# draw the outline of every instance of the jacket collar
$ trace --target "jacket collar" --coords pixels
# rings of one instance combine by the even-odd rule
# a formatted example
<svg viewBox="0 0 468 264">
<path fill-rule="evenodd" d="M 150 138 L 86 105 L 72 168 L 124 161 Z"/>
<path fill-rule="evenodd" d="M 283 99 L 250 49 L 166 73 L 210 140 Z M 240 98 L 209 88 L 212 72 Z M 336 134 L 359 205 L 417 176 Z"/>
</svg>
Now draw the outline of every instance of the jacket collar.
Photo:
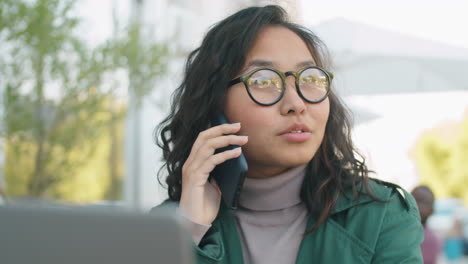
<svg viewBox="0 0 468 264">
<path fill-rule="evenodd" d="M 343 211 L 355 206 L 373 201 L 373 200 L 368 194 L 364 187 L 360 194 L 359 194 L 356 198 L 351 189 L 348 190 L 343 193 L 340 194 L 333 210 L 332 209 L 332 214 L 335 214 Z"/>
<path fill-rule="evenodd" d="M 395 184 L 372 178 L 369 178 L 369 190 L 363 187 L 361 182 L 357 184 L 356 188 L 360 194 L 356 198 L 351 188 L 348 188 L 345 192 L 340 194 L 334 209 L 332 210 L 332 214 L 338 213 L 345 210 L 358 205 L 368 203 L 374 201 L 370 194 L 383 201 L 388 200 L 393 190 L 397 190 L 401 193 L 403 193 L 402 197 L 405 198 L 404 191 L 401 187 Z M 405 201 L 405 205 L 408 206 L 407 201 Z"/>
</svg>

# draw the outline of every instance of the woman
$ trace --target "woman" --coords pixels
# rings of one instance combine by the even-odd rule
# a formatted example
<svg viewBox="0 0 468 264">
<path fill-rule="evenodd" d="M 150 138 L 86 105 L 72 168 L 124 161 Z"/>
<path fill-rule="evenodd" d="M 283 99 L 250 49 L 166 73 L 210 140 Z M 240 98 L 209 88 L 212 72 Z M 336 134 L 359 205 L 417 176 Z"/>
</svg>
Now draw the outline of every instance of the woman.
<svg viewBox="0 0 468 264">
<path fill-rule="evenodd" d="M 264 6 L 244 9 L 221 21 L 208 32 L 200 46 L 190 54 L 186 66 L 184 80 L 175 93 L 170 114 L 160 125 L 158 145 L 163 148 L 169 197 L 163 206 L 175 206 L 190 224 L 198 263 L 421 263 L 420 244 L 422 240 L 422 231 L 417 208 L 411 195 L 397 190 L 398 186 L 369 179 L 367 166 L 357 158 L 351 141 L 348 114 L 330 86 L 332 79 L 323 44 L 309 30 L 288 21 L 284 10 L 277 6 Z M 216 165 L 241 155 L 245 155 L 249 168 L 240 197 L 238 210 L 230 210 L 221 203 L 221 194 L 215 182 L 209 179 L 209 175 Z M 231 123 L 211 127 L 209 117 L 222 111 Z M 214 150 L 235 144 L 242 147 L 218 153 Z"/>
</svg>

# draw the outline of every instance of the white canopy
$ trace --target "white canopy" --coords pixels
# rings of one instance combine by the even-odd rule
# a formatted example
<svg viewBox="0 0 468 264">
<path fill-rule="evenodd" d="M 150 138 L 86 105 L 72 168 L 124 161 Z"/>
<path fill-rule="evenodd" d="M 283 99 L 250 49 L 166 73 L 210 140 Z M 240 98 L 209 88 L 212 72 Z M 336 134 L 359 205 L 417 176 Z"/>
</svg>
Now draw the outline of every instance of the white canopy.
<svg viewBox="0 0 468 264">
<path fill-rule="evenodd" d="M 331 51 L 338 89 L 344 95 L 402 93 L 425 92 L 461 90 L 468 90 L 468 49 L 459 48 L 433 41 L 402 34 L 343 19 L 334 19 L 315 26 L 311 29 L 322 39 Z"/>
</svg>

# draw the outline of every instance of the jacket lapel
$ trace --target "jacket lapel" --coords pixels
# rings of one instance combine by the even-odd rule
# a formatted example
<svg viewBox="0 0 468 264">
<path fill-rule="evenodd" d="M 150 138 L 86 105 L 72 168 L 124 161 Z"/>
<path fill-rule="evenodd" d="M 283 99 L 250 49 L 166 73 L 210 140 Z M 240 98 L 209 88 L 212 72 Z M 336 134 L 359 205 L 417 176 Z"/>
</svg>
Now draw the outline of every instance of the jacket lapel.
<svg viewBox="0 0 468 264">
<path fill-rule="evenodd" d="M 225 251 L 225 263 L 236 263 L 243 264 L 243 256 L 240 241 L 239 235 L 237 231 L 237 226 L 235 217 L 232 211 L 226 207 L 222 202 L 221 205 L 218 217 L 219 223 L 219 227 L 224 235 L 223 236 L 223 242 L 225 247 L 230 249 Z"/>
</svg>

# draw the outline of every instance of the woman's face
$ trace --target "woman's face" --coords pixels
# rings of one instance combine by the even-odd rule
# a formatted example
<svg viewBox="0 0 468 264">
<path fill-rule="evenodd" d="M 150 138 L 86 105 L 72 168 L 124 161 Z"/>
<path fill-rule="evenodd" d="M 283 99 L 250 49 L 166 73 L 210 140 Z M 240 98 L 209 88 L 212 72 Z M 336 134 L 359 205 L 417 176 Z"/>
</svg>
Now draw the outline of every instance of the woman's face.
<svg viewBox="0 0 468 264">
<path fill-rule="evenodd" d="M 296 91 L 294 76 L 289 76 L 286 80 L 286 92 L 279 102 L 271 106 L 262 106 L 255 103 L 249 96 L 243 83 L 236 84 L 228 89 L 225 107 L 225 115 L 230 122 L 241 122 L 240 135 L 247 135 L 249 139 L 247 144 L 241 148 L 248 162 L 249 170 L 247 177 L 270 177 L 282 172 L 288 168 L 304 164 L 311 160 L 322 142 L 329 113 L 329 102 L 328 98 L 320 103 L 312 104 L 303 100 Z M 285 27 L 277 26 L 269 26 L 261 30 L 252 48 L 247 55 L 245 66 L 238 75 L 239 76 L 259 67 L 270 67 L 283 72 L 290 71 L 297 71 L 307 66 L 312 66 L 316 64 L 304 41 L 297 35 Z M 298 129 L 305 132 L 296 133 Z"/>
</svg>

